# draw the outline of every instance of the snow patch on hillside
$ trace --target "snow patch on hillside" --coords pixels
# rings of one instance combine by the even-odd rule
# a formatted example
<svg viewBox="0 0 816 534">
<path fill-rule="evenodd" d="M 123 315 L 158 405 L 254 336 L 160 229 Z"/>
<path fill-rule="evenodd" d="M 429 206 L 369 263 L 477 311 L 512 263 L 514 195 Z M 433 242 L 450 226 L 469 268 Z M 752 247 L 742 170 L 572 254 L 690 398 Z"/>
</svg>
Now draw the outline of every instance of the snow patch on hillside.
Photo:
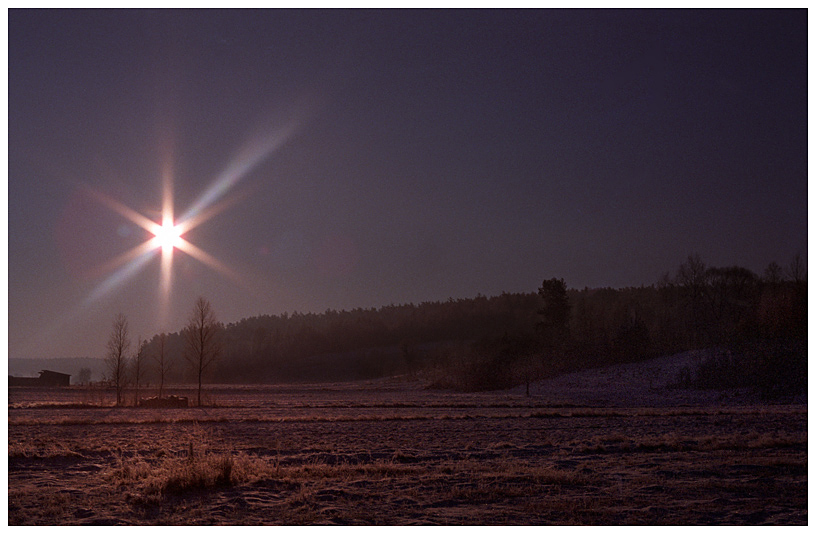
<svg viewBox="0 0 816 534">
<path fill-rule="evenodd" d="M 683 368 L 696 369 L 706 356 L 707 351 L 689 351 L 636 363 L 622 364 L 576 372 L 537 382 L 530 385 L 530 395 L 550 403 L 596 406 L 688 406 L 711 405 L 736 405 L 756 403 L 758 399 L 747 390 L 694 390 L 677 388 L 676 384 Z M 524 395 L 525 386 L 520 386 L 513 391 Z M 806 398 L 797 399 L 796 403 L 807 403 Z"/>
</svg>

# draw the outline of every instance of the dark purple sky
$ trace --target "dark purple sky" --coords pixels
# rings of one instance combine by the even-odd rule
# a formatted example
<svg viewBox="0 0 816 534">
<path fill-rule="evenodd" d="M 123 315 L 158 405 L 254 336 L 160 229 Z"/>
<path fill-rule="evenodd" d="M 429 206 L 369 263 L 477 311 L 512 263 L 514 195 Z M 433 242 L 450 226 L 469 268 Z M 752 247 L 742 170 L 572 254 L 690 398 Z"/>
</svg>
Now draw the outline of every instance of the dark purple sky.
<svg viewBox="0 0 816 534">
<path fill-rule="evenodd" d="M 743 265 L 759 273 L 773 260 L 786 265 L 797 251 L 807 259 L 807 11 L 647 11 L 12 11 L 8 18 L 9 244 L 9 357 L 102 357 L 115 313 L 127 314 L 134 339 L 182 328 L 199 294 L 211 300 L 219 319 L 230 323 L 252 315 L 323 311 L 536 290 L 544 278 L 563 277 L 570 287 L 651 285 L 695 251 L 711 266 Z M 161 223 L 163 175 L 172 179 L 176 218 L 195 206 L 222 209 L 183 236 L 223 268 L 175 250 L 168 293 L 162 288 L 161 249 L 127 263 L 108 263 L 152 236 L 114 206 L 124 206 Z"/>
</svg>

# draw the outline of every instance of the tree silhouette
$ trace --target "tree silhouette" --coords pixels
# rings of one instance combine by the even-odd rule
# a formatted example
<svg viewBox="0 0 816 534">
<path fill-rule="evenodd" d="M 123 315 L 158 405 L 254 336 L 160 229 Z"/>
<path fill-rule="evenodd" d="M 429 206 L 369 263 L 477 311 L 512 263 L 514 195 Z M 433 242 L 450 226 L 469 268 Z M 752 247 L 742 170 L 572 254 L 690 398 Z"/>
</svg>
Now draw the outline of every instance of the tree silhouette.
<svg viewBox="0 0 816 534">
<path fill-rule="evenodd" d="M 707 322 L 704 307 L 704 298 L 707 290 L 708 274 L 707 268 L 698 253 L 688 255 L 687 261 L 679 266 L 676 276 L 676 282 L 681 292 L 682 297 L 688 304 L 688 316 L 691 341 L 695 346 L 702 341 L 702 334 L 710 329 L 711 325 Z"/>
<path fill-rule="evenodd" d="M 763 280 L 767 283 L 772 285 L 776 285 L 780 283 L 783 279 L 783 271 L 782 267 L 778 265 L 775 261 L 772 261 L 766 268 L 763 275 Z"/>
<path fill-rule="evenodd" d="M 203 374 L 218 357 L 221 351 L 221 347 L 218 338 L 220 327 L 216 320 L 211 304 L 204 297 L 199 297 L 195 303 L 194 308 L 184 332 L 186 344 L 186 349 L 184 356 L 197 375 L 198 383 L 198 406 L 201 406 L 201 395 Z"/>
<path fill-rule="evenodd" d="M 733 267 L 719 268 L 712 267 L 707 270 L 708 289 L 707 294 L 712 320 L 712 327 L 719 329 L 719 335 L 728 337 L 728 334 L 733 334 L 739 326 L 744 317 L 748 315 L 756 301 L 758 292 L 758 276 L 748 269 L 742 267 L 734 266 Z"/>
<path fill-rule="evenodd" d="M 686 262 L 680 265 L 677 272 L 676 279 L 678 285 L 686 290 L 690 295 L 692 300 L 696 302 L 702 299 L 707 281 L 708 274 L 706 265 L 702 260 L 699 254 L 690 254 Z"/>
<path fill-rule="evenodd" d="M 786 272 L 788 279 L 799 285 L 804 282 L 806 277 L 806 269 L 805 264 L 801 257 L 801 253 L 797 252 L 787 269 Z"/>
<path fill-rule="evenodd" d="M 90 368 L 84 367 L 79 369 L 78 378 L 78 383 L 82 385 L 86 385 L 90 383 L 92 373 Z"/>
<path fill-rule="evenodd" d="M 538 328 L 544 348 L 551 350 L 559 348 L 563 348 L 569 337 L 570 304 L 568 298 L 566 285 L 563 279 L 552 278 L 544 281 L 539 289 L 538 293 L 542 300 L 542 305 L 538 312 L 539 319 Z"/>
<path fill-rule="evenodd" d="M 105 359 L 109 374 L 109 378 L 115 387 L 116 393 L 116 405 L 121 406 L 123 399 L 123 390 L 127 381 L 127 352 L 130 345 L 128 321 L 125 315 L 119 313 L 114 319 L 110 336 L 107 345 L 107 351 Z"/>
</svg>

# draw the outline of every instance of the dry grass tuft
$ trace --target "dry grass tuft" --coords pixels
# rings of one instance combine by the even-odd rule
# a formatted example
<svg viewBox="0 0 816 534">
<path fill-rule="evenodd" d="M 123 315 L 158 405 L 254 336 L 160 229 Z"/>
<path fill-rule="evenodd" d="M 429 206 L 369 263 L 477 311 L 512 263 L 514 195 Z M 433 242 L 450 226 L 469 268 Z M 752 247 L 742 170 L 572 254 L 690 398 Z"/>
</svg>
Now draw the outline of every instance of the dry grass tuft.
<svg viewBox="0 0 816 534">
<path fill-rule="evenodd" d="M 207 455 L 187 461 L 176 461 L 175 467 L 167 471 L 167 477 L 162 480 L 160 487 L 156 488 L 161 493 L 182 493 L 188 491 L 228 486 L 233 483 L 232 474 L 235 461 L 231 455 Z"/>
<path fill-rule="evenodd" d="M 142 458 L 134 458 L 127 460 L 120 460 L 119 465 L 112 473 L 111 477 L 113 481 L 121 485 L 134 486 L 145 495 L 177 494 L 192 491 L 225 487 L 252 480 L 269 473 L 274 469 L 270 463 L 244 454 L 206 452 L 197 456 L 185 457 L 163 455 L 153 460 Z"/>
<path fill-rule="evenodd" d="M 236 453 L 230 448 L 215 449 L 211 435 L 196 426 L 186 435 L 191 439 L 183 449 L 173 450 L 160 448 L 150 455 L 125 457 L 120 451 L 117 455 L 117 467 L 113 469 L 110 477 L 114 483 L 132 487 L 146 496 L 181 493 L 229 486 L 251 480 L 267 474 L 273 470 L 271 462 L 251 457 L 244 453 Z"/>
<path fill-rule="evenodd" d="M 83 454 L 66 446 L 65 444 L 55 441 L 41 442 L 37 443 L 25 442 L 17 442 L 9 440 L 8 445 L 8 454 L 9 458 L 49 459 L 58 458 L 82 458 Z"/>
</svg>

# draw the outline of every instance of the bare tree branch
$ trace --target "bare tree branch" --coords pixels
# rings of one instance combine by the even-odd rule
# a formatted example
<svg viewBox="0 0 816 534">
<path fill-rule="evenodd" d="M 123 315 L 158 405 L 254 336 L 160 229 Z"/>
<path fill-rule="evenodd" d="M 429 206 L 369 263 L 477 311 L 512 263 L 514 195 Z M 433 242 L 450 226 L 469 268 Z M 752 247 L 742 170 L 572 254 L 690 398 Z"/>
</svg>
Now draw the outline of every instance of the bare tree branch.
<svg viewBox="0 0 816 534">
<path fill-rule="evenodd" d="M 123 391 L 127 381 L 127 352 L 130 346 L 128 321 L 125 315 L 118 313 L 114 320 L 111 333 L 107 345 L 107 353 L 105 359 L 109 374 L 108 378 L 113 384 L 116 390 L 116 405 L 121 406 L 123 399 Z"/>
<path fill-rule="evenodd" d="M 220 355 L 221 347 L 218 338 L 220 331 L 220 326 L 217 322 L 210 303 L 200 296 L 195 303 L 194 308 L 184 332 L 187 347 L 184 356 L 197 375 L 198 381 L 198 405 L 201 406 L 201 395 L 203 374 Z"/>
</svg>

